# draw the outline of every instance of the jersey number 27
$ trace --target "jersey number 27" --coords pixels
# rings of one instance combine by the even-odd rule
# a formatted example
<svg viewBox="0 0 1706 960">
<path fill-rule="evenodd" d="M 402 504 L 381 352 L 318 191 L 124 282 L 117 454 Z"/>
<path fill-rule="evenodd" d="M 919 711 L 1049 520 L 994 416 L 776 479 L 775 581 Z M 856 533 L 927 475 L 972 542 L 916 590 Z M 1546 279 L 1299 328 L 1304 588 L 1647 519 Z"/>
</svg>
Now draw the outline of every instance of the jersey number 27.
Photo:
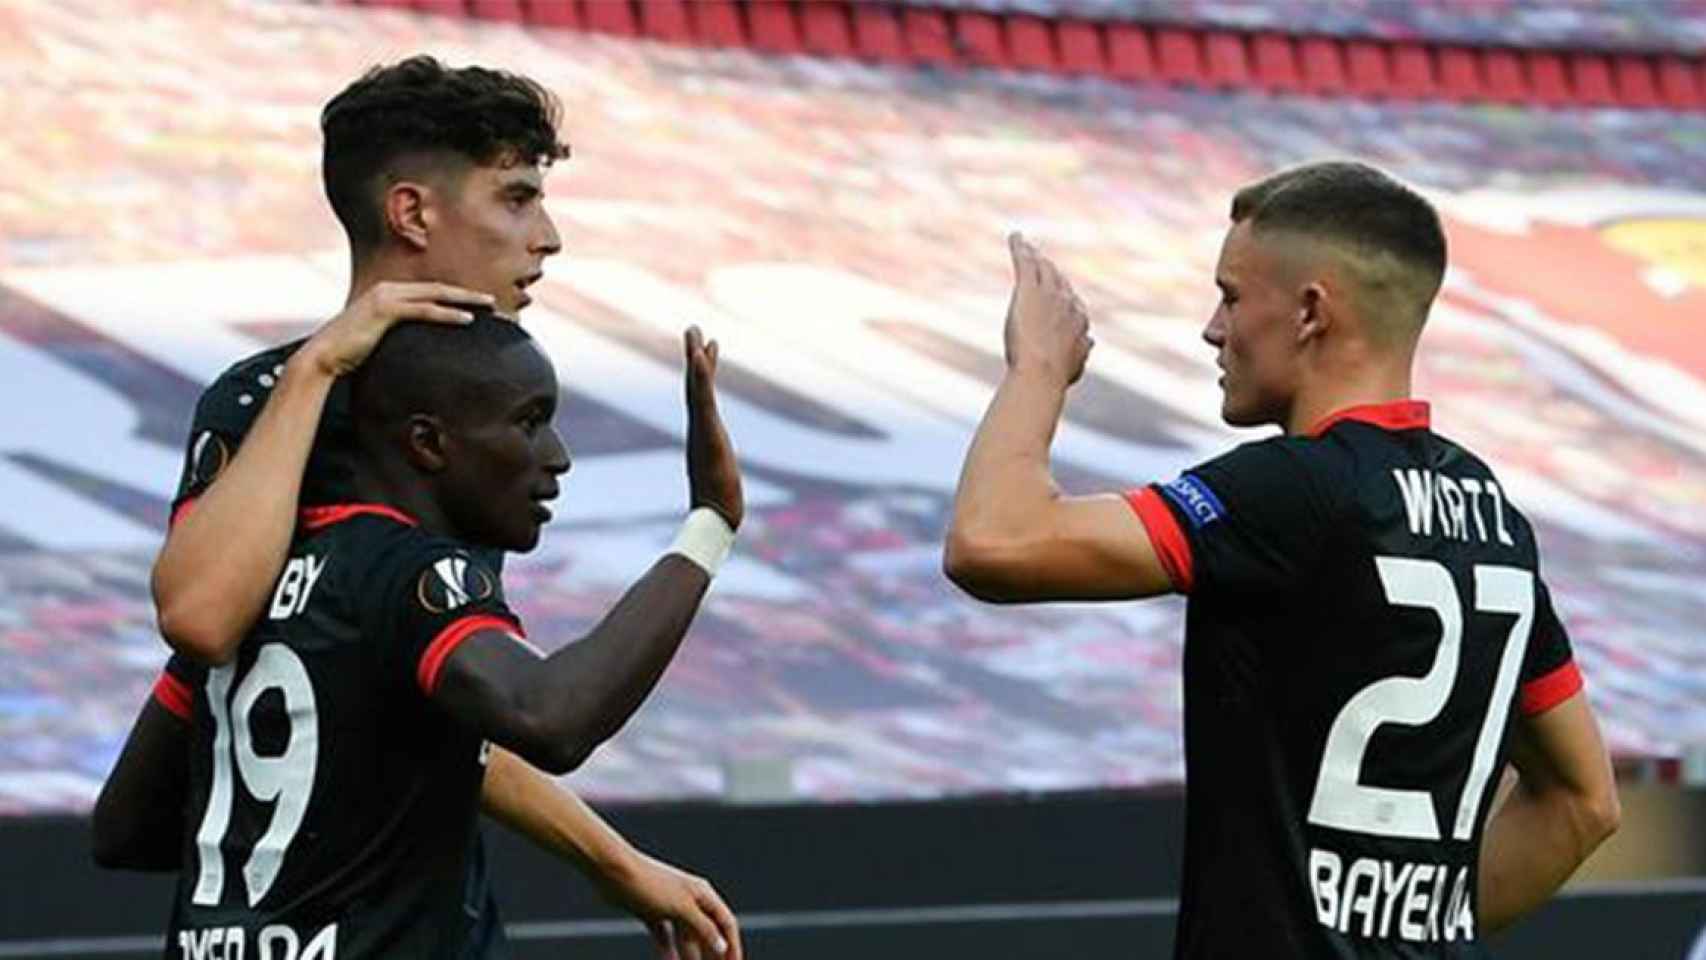
<svg viewBox="0 0 1706 960">
<path fill-rule="evenodd" d="M 1376 681 L 1352 696 L 1338 714 L 1328 733 L 1308 817 L 1309 823 L 1366 834 L 1422 840 L 1440 840 L 1442 832 L 1430 792 L 1362 785 L 1359 778 L 1369 740 L 1379 726 L 1388 723 L 1416 726 L 1431 722 L 1444 710 L 1457 679 L 1464 618 L 1462 603 L 1448 569 L 1436 561 L 1408 558 L 1376 557 L 1377 570 L 1389 604 L 1430 610 L 1437 615 L 1442 630 L 1434 662 L 1425 677 L 1389 677 Z M 1516 615 L 1502 654 L 1490 701 L 1477 738 L 1468 778 L 1457 808 L 1452 833 L 1457 841 L 1472 838 L 1479 800 L 1493 768 L 1536 611 L 1533 572 L 1509 566 L 1478 565 L 1473 568 L 1476 612 Z"/>
</svg>

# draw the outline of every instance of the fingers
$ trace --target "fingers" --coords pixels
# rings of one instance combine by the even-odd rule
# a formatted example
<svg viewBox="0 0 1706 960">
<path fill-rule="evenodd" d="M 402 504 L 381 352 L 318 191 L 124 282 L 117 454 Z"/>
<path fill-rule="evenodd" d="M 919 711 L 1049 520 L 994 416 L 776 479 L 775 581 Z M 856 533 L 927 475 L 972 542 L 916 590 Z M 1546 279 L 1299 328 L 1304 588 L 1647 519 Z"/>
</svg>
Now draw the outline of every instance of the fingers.
<svg viewBox="0 0 1706 960">
<path fill-rule="evenodd" d="M 460 325 L 470 324 L 475 318 L 475 313 L 469 310 L 461 309 L 436 303 L 412 303 L 403 306 L 393 317 L 393 322 L 407 320 L 415 320 Z"/>
<path fill-rule="evenodd" d="M 659 960 L 680 960 L 675 947 L 675 941 L 670 922 L 665 920 L 648 921 L 646 925 L 658 950 Z"/>
<path fill-rule="evenodd" d="M 492 295 L 449 284 L 430 282 L 399 284 L 400 292 L 405 299 L 420 300 L 447 301 L 451 303 L 490 307 L 495 305 L 496 299 Z"/>
<path fill-rule="evenodd" d="M 713 921 L 704 898 L 696 893 L 693 905 L 698 909 L 685 911 L 677 919 L 687 926 L 684 947 L 690 952 L 702 948 L 706 957 L 727 960 L 730 941 L 720 930 L 720 924 Z"/>
<path fill-rule="evenodd" d="M 696 900 L 714 924 L 726 947 L 721 953 L 722 960 L 742 960 L 744 953 L 738 921 L 733 912 L 707 881 L 698 892 Z"/>
</svg>

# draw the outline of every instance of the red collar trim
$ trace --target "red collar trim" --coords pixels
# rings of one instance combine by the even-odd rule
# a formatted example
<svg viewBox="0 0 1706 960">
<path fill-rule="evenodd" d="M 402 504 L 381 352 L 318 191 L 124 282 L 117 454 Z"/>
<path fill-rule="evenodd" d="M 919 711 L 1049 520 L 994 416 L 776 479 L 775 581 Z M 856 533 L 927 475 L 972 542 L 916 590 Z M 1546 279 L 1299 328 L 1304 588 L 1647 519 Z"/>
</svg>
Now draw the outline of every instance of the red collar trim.
<svg viewBox="0 0 1706 960">
<path fill-rule="evenodd" d="M 360 515 L 375 515 L 384 516 L 410 526 L 418 525 L 416 520 L 403 512 L 382 504 L 354 503 L 303 508 L 299 514 L 300 523 L 305 530 L 312 531 L 336 524 Z"/>
<path fill-rule="evenodd" d="M 1401 400 L 1385 403 L 1354 406 L 1337 411 L 1320 420 L 1307 432 L 1307 436 L 1318 437 L 1337 424 L 1344 421 L 1355 421 L 1369 424 L 1391 431 L 1397 431 L 1429 428 L 1431 420 L 1430 404 L 1424 401 Z"/>
</svg>

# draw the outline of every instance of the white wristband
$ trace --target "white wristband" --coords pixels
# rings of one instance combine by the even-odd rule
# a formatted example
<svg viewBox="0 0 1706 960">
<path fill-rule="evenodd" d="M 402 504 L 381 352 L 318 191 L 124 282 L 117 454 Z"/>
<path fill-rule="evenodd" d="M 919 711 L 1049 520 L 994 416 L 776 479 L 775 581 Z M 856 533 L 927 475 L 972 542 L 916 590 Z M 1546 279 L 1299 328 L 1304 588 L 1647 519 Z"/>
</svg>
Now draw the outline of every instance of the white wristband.
<svg viewBox="0 0 1706 960">
<path fill-rule="evenodd" d="M 666 552 L 678 554 L 693 562 L 714 577 L 732 549 L 736 534 L 714 509 L 702 507 L 691 510 L 676 538 Z"/>
</svg>

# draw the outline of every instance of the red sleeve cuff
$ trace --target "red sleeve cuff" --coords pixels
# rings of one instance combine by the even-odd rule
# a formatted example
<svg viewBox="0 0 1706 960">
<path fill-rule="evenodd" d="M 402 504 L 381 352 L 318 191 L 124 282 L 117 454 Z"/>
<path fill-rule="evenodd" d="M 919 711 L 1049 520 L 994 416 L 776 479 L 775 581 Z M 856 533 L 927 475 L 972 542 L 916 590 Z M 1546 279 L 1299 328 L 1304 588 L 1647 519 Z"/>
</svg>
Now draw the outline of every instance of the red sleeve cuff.
<svg viewBox="0 0 1706 960">
<path fill-rule="evenodd" d="M 475 614 L 458 619 L 443 628 L 427 647 L 421 656 L 417 666 L 417 681 L 422 691 L 430 697 L 435 691 L 443 664 L 461 643 L 476 632 L 489 629 L 525 636 L 520 625 L 512 620 L 489 614 Z"/>
<path fill-rule="evenodd" d="M 197 501 L 197 497 L 189 497 L 177 505 L 172 511 L 169 520 L 168 529 L 175 526 L 179 521 L 191 511 Z"/>
<path fill-rule="evenodd" d="M 191 719 L 193 696 L 191 689 L 181 680 L 169 673 L 162 672 L 153 688 L 152 695 L 165 709 L 184 720 Z"/>
<path fill-rule="evenodd" d="M 1190 546 L 1176 518 L 1154 488 L 1148 486 L 1126 492 L 1124 496 L 1143 524 L 1156 554 L 1174 589 L 1181 593 L 1190 593 L 1194 583 L 1194 568 Z"/>
<path fill-rule="evenodd" d="M 1554 670 L 1523 685 L 1520 694 L 1520 708 L 1524 716 L 1533 716 L 1550 710 L 1583 689 L 1584 683 L 1581 673 L 1574 661 L 1570 660 Z"/>
</svg>

